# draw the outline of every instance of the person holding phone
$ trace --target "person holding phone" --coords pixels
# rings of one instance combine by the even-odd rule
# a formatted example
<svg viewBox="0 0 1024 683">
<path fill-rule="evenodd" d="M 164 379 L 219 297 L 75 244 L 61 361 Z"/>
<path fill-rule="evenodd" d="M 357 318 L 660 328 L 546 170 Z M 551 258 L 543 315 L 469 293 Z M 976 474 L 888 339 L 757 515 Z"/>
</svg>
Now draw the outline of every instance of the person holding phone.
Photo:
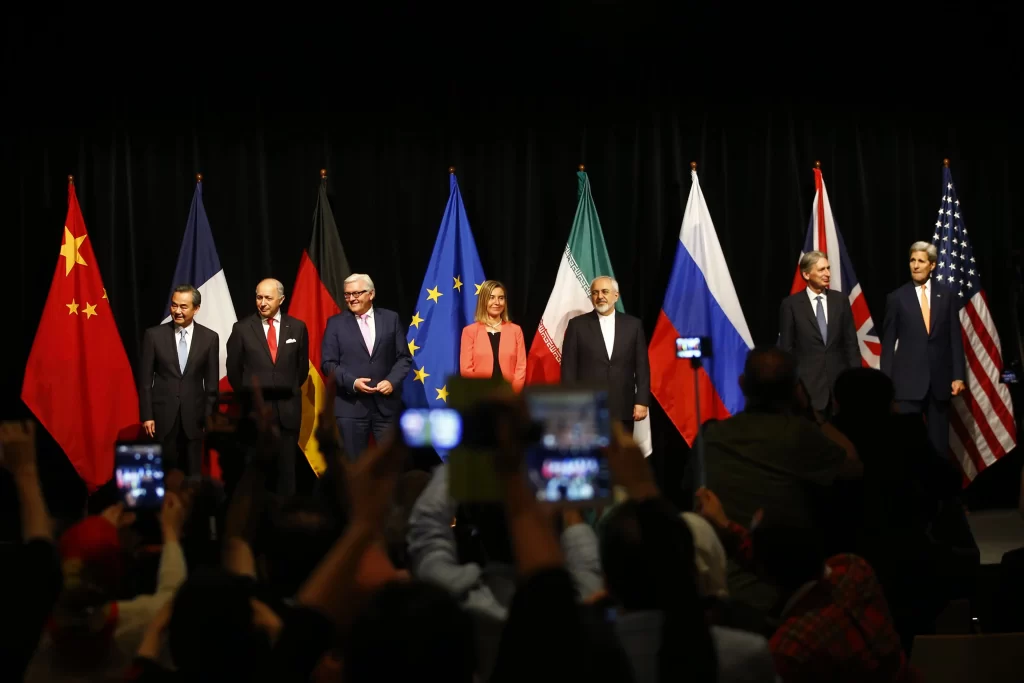
<svg viewBox="0 0 1024 683">
<path fill-rule="evenodd" d="M 191 477 L 201 476 L 204 427 L 216 401 L 219 381 L 219 334 L 193 320 L 201 305 L 201 294 L 192 284 L 182 284 L 174 288 L 170 304 L 171 321 L 148 329 L 143 335 L 139 376 L 139 397 L 140 415 L 145 435 L 162 443 L 164 461 L 168 469 L 182 469 Z"/>
<path fill-rule="evenodd" d="M 607 389 L 609 415 L 614 420 L 620 421 L 628 433 L 632 434 L 634 423 L 647 417 L 650 400 L 650 369 L 645 336 L 642 323 L 639 319 L 616 310 L 615 305 L 619 298 L 619 285 L 612 277 L 602 276 L 593 280 L 590 287 L 591 301 L 595 309 L 568 321 L 562 348 L 561 375 L 563 386 L 594 383 Z"/>
<path fill-rule="evenodd" d="M 469 378 L 493 378 L 502 377 L 511 383 L 514 391 L 519 393 L 525 384 L 526 370 L 526 347 L 521 327 L 511 322 L 507 307 L 506 288 L 500 281 L 487 280 L 480 287 L 475 315 L 475 322 L 464 328 L 461 336 L 460 359 L 460 375 Z"/>
</svg>

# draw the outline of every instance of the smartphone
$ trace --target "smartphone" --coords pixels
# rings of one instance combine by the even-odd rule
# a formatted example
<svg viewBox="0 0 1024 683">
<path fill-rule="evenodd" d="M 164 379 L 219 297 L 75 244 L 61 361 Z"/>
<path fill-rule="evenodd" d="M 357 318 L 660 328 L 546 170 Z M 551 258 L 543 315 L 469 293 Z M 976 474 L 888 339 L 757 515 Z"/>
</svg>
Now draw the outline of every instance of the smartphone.
<svg viewBox="0 0 1024 683">
<path fill-rule="evenodd" d="M 711 346 L 709 338 L 701 337 L 680 337 L 676 339 L 676 357 L 680 359 L 698 359 L 711 357 Z"/>
<path fill-rule="evenodd" d="M 532 490 L 539 502 L 558 506 L 573 507 L 590 507 L 596 503 L 610 500 L 612 496 L 612 484 L 605 450 L 611 442 L 611 421 L 608 409 L 606 391 L 549 387 L 532 387 L 523 392 L 532 421 L 539 427 L 539 439 L 528 446 L 526 456 L 527 472 Z"/>
<path fill-rule="evenodd" d="M 435 450 L 444 459 L 448 451 L 458 446 L 462 440 L 463 430 L 462 416 L 457 410 L 449 408 L 438 408 L 428 409 L 414 408 L 403 411 L 399 420 L 403 438 L 409 448 L 427 448 Z"/>
<path fill-rule="evenodd" d="M 165 493 L 164 482 L 164 472 L 162 462 L 162 446 L 156 443 L 146 442 L 118 442 L 115 446 L 115 480 L 126 509 L 158 509 L 162 507 Z"/>
</svg>

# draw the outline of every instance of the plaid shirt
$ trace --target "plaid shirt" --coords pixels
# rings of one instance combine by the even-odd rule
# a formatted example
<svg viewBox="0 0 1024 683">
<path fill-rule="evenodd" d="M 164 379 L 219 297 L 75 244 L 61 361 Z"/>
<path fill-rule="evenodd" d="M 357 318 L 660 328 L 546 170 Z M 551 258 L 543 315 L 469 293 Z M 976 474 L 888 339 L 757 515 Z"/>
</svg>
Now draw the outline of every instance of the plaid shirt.
<svg viewBox="0 0 1024 683">
<path fill-rule="evenodd" d="M 812 682 L 849 683 L 900 682 L 917 680 L 916 673 L 908 667 L 898 635 L 895 631 L 882 588 L 869 564 L 863 558 L 850 554 L 839 554 L 826 561 L 827 576 L 808 586 L 802 594 L 798 594 L 782 615 L 782 623 L 769 641 L 778 674 L 784 683 Z M 725 532 L 735 558 L 743 564 L 754 561 L 751 532 L 731 521 Z"/>
</svg>

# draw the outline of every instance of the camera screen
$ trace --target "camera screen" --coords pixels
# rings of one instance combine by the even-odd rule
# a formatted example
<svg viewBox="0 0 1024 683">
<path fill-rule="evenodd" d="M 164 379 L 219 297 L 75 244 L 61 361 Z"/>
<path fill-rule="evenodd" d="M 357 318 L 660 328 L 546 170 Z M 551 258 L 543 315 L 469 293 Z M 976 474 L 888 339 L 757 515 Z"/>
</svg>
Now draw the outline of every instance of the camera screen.
<svg viewBox="0 0 1024 683">
<path fill-rule="evenodd" d="M 118 443 L 115 452 L 115 480 L 127 508 L 158 508 L 162 506 L 165 491 L 164 486 L 164 473 L 162 463 L 162 448 L 160 444 L 145 443 L 131 444 Z"/>
<path fill-rule="evenodd" d="M 461 441 L 463 428 L 461 415 L 454 409 L 440 408 L 438 409 L 407 409 L 401 414 L 400 425 L 405 443 L 411 448 L 433 448 L 441 454 L 458 446 Z"/>
<path fill-rule="evenodd" d="M 697 337 L 681 338 L 676 339 L 676 357 L 682 359 L 702 358 L 701 338 Z"/>
<path fill-rule="evenodd" d="M 610 476 L 606 457 L 602 450 L 610 444 L 610 423 L 606 392 L 578 391 L 554 391 L 548 392 L 527 393 L 526 398 L 532 420 L 541 427 L 539 442 L 532 445 L 526 453 L 529 477 L 538 501 L 550 503 L 578 503 L 607 498 L 611 495 Z"/>
</svg>

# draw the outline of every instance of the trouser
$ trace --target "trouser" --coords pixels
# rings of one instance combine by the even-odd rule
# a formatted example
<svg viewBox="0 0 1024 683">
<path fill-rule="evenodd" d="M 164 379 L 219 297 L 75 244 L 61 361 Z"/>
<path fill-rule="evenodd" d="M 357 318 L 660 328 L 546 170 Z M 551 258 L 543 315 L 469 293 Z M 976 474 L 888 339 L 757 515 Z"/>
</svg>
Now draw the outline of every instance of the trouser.
<svg viewBox="0 0 1024 683">
<path fill-rule="evenodd" d="M 350 462 L 354 462 L 368 449 L 371 433 L 376 442 L 380 443 L 394 423 L 394 417 L 373 412 L 365 417 L 357 418 L 337 417 L 336 420 L 346 456 Z"/>
<path fill-rule="evenodd" d="M 199 478 L 202 474 L 203 439 L 201 434 L 198 438 L 189 438 L 182 426 L 180 410 L 175 417 L 174 423 L 171 428 L 161 439 L 163 455 L 163 464 L 165 472 L 175 469 L 181 469 L 188 477 Z"/>
<path fill-rule="evenodd" d="M 901 400 L 896 403 L 897 412 L 908 414 L 921 414 L 925 419 L 930 442 L 937 455 L 944 459 L 949 459 L 949 417 L 950 399 L 937 400 L 930 388 L 928 392 L 922 400 L 914 401 Z"/>
</svg>

